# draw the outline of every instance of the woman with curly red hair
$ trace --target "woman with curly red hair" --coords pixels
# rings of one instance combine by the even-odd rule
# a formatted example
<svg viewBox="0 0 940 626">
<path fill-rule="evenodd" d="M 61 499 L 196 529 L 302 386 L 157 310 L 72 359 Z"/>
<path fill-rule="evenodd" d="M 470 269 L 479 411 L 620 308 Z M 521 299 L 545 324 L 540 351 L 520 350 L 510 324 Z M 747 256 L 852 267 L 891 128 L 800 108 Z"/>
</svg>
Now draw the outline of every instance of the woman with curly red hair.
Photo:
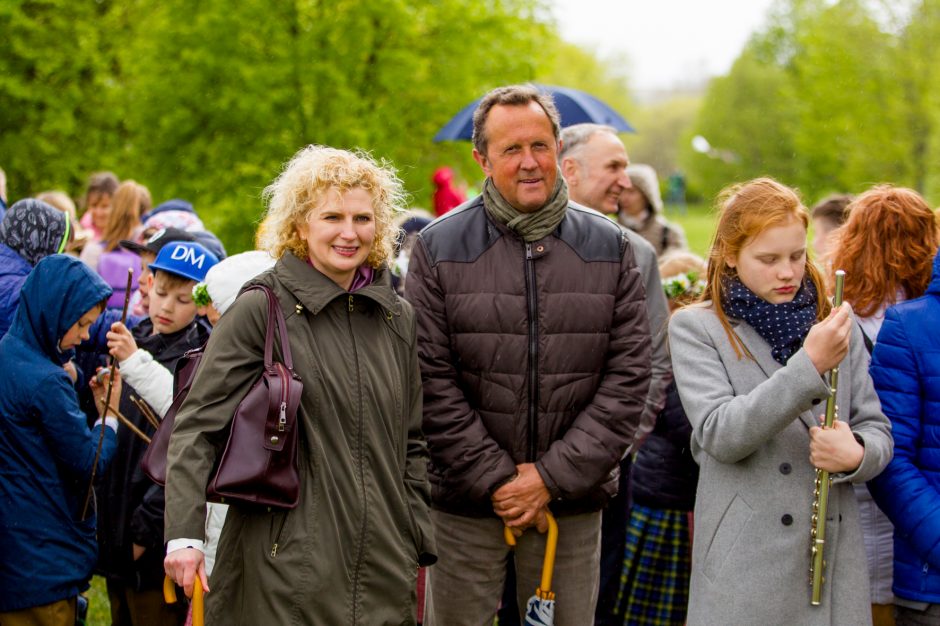
<svg viewBox="0 0 940 626">
<path fill-rule="evenodd" d="M 832 255 L 831 272 L 841 268 L 846 271 L 844 299 L 852 305 L 863 333 L 866 345 L 871 353 L 888 306 L 923 295 L 931 280 L 933 260 L 940 240 L 936 216 L 923 198 L 913 190 L 885 184 L 876 186 L 856 198 L 847 208 L 849 217 L 842 227 L 835 232 L 835 245 Z M 865 485 L 859 484 L 856 488 L 869 565 L 874 624 L 890 624 L 894 599 L 892 592 L 893 528 L 887 517 L 878 509 Z"/>
<path fill-rule="evenodd" d="M 878 185 L 856 198 L 848 207 L 849 218 L 836 234 L 836 248 L 832 257 L 832 269 L 845 269 L 847 276 L 843 298 L 851 303 L 866 335 L 874 342 L 886 307 L 922 295 L 930 282 L 933 261 L 940 239 L 936 216 L 923 198 L 914 190 L 888 185 Z"/>
</svg>

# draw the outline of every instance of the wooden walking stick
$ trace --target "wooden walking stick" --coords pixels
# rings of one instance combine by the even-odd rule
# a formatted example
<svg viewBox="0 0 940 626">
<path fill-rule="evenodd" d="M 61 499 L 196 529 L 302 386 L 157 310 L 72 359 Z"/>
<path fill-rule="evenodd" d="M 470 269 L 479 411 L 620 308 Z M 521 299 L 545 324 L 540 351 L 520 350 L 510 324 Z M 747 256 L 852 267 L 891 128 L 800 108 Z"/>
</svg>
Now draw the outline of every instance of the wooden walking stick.
<svg viewBox="0 0 940 626">
<path fill-rule="evenodd" d="M 132 433 L 148 444 L 152 443 L 150 438 L 142 431 L 128 418 L 119 411 L 111 407 L 107 407 L 106 412 L 109 412 L 117 418 L 119 422 L 120 422 L 130 429 Z"/>
<path fill-rule="evenodd" d="M 145 418 L 155 429 L 159 428 L 160 421 L 145 400 L 132 395 L 129 396 L 130 401 L 134 404 Z"/>
<path fill-rule="evenodd" d="M 88 508 L 93 491 L 93 487 L 97 466 L 99 462 L 102 449 L 105 429 L 106 427 L 103 420 L 99 436 L 96 453 L 93 464 L 87 492 L 82 511 L 81 520 L 85 519 Z M 128 268 L 126 287 L 121 319 L 121 323 L 124 324 L 126 320 L 132 286 L 133 272 L 133 268 Z M 110 407 L 110 400 L 112 394 L 116 361 L 116 357 L 112 355 L 110 361 L 110 367 L 111 373 L 109 380 L 105 398 L 105 408 L 104 416 L 107 417 L 107 408 Z"/>
</svg>

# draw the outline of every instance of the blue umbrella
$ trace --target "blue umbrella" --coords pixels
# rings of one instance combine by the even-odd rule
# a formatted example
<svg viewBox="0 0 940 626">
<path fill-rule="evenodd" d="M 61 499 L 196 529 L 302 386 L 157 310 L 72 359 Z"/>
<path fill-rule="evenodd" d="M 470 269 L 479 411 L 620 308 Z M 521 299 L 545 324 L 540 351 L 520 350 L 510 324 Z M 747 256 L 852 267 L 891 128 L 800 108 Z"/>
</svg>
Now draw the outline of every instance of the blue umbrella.
<svg viewBox="0 0 940 626">
<path fill-rule="evenodd" d="M 613 127 L 619 132 L 636 132 L 634 128 L 619 114 L 608 105 L 590 94 L 577 90 L 564 87 L 535 85 L 539 90 L 552 96 L 561 116 L 561 126 L 565 127 L 582 123 L 590 123 L 605 124 Z M 433 141 L 438 142 L 450 140 L 472 140 L 472 117 L 481 99 L 477 99 L 465 107 L 444 126 L 435 136 Z"/>
<path fill-rule="evenodd" d="M 534 595 L 529 598 L 526 608 L 524 626 L 553 626 L 555 609 L 555 594 L 551 589 L 558 535 L 558 529 L 556 521 L 551 513 L 546 511 L 545 515 L 548 523 L 548 529 L 541 581 Z M 509 528 L 504 527 L 504 538 L 508 545 L 515 547 L 515 538 Z"/>
</svg>

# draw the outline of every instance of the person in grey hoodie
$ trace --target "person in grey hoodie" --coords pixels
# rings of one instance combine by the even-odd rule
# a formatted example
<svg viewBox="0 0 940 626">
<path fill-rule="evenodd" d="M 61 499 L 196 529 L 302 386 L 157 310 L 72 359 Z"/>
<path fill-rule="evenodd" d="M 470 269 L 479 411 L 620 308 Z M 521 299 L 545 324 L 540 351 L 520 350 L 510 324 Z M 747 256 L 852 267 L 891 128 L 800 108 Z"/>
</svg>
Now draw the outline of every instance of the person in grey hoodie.
<svg viewBox="0 0 940 626">
<path fill-rule="evenodd" d="M 676 249 L 689 249 L 682 226 L 666 220 L 663 216 L 663 202 L 661 197 L 657 174 L 653 168 L 646 164 L 630 164 L 626 170 L 632 185 L 622 190 L 619 200 L 618 220 L 620 224 L 639 234 L 653 246 L 658 256 L 662 256 L 665 252 Z"/>
</svg>

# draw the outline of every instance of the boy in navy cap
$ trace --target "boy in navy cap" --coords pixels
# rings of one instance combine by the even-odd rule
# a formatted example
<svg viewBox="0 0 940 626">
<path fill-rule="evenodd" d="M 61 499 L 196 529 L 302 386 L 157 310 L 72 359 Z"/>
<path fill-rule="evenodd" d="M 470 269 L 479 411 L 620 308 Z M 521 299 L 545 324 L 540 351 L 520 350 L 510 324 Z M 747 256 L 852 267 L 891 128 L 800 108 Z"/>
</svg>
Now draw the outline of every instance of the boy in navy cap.
<svg viewBox="0 0 940 626">
<path fill-rule="evenodd" d="M 163 524 L 164 492 L 143 474 L 138 465 L 148 445 L 127 428 L 118 432 L 118 449 L 110 469 L 106 472 L 97 488 L 99 508 L 99 558 L 97 572 L 107 578 L 113 625 L 176 625 L 185 622 L 185 606 L 165 604 L 162 597 L 163 563 Z M 197 307 L 192 298 L 192 290 L 218 259 L 198 242 L 172 241 L 163 246 L 149 267 L 150 318 L 142 322 L 131 332 L 118 322 L 113 325 L 108 337 L 111 354 L 117 358 L 124 382 L 119 410 L 149 437 L 156 430 L 141 411 L 147 409 L 134 386 L 147 384 L 146 368 L 154 360 L 173 372 L 177 360 L 187 351 L 203 345 L 208 337 L 204 326 L 196 322 Z"/>
<path fill-rule="evenodd" d="M 121 247 L 140 256 L 141 271 L 139 281 L 138 291 L 133 294 L 130 304 L 132 312 L 137 315 L 147 316 L 149 308 L 149 278 L 152 274 L 149 267 L 155 261 L 157 256 L 164 246 L 175 241 L 196 241 L 195 237 L 186 231 L 171 227 L 158 230 L 150 235 L 143 243 L 123 239 L 120 243 Z"/>
</svg>

